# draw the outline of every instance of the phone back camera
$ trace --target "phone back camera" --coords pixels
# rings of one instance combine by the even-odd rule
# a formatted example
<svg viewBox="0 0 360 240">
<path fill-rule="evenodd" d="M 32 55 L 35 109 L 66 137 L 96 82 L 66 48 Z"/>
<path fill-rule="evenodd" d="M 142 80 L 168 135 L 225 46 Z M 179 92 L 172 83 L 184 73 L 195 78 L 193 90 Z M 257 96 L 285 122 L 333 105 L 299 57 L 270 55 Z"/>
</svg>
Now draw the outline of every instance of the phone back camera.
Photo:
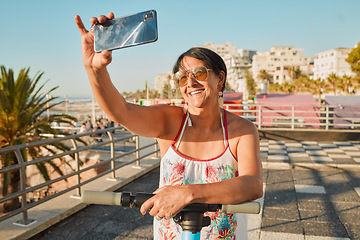
<svg viewBox="0 0 360 240">
<path fill-rule="evenodd" d="M 148 13 L 144 14 L 144 21 L 152 21 L 154 18 L 153 13 Z"/>
</svg>

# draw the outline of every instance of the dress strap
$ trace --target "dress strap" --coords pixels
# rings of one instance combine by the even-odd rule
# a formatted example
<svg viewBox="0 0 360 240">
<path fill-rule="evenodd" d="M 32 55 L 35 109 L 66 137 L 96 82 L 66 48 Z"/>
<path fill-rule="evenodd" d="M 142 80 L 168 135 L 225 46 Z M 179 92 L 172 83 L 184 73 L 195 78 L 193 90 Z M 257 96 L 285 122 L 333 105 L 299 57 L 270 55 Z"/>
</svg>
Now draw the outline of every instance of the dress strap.
<svg viewBox="0 0 360 240">
<path fill-rule="evenodd" d="M 225 109 L 223 109 L 224 111 L 224 121 L 222 118 L 222 112 L 220 109 L 220 113 L 221 123 L 223 132 L 224 144 L 226 148 L 228 145 L 228 137 L 227 120 L 227 114 Z M 225 121 L 225 125 L 224 123 Z"/>
<path fill-rule="evenodd" d="M 189 112 L 187 112 L 186 115 L 186 117 L 182 124 L 182 128 L 178 138 L 179 139 L 175 139 L 174 144 L 177 141 L 175 148 L 177 150 L 181 141 L 181 140 L 183 136 L 183 135 L 185 129 L 187 121 L 188 123 L 189 117 Z"/>
</svg>

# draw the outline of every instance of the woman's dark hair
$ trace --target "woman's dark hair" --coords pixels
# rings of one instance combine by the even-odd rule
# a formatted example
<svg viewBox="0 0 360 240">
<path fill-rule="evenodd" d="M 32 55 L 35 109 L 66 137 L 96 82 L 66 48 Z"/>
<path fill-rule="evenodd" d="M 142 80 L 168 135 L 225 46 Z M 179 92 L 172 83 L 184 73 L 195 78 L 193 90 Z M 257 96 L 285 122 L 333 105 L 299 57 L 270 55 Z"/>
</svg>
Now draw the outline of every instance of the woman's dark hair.
<svg viewBox="0 0 360 240">
<path fill-rule="evenodd" d="M 206 48 L 200 47 L 193 47 L 188 50 L 179 56 L 173 68 L 173 72 L 174 74 L 179 71 L 179 69 L 181 66 L 181 62 L 185 56 L 190 57 L 203 61 L 208 68 L 212 69 L 217 76 L 219 76 L 222 70 L 225 74 L 224 78 L 225 77 L 222 89 L 221 91 L 224 91 L 226 82 L 227 72 L 226 66 L 223 60 L 218 54 L 211 50 Z"/>
</svg>

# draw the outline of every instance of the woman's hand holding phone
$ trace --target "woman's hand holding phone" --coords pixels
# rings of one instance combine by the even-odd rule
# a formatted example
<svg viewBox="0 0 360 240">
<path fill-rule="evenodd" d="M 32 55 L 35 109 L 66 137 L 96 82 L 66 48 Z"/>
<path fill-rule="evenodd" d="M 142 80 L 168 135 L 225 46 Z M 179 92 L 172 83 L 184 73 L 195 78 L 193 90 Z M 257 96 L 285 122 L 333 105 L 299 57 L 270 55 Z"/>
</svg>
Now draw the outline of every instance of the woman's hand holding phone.
<svg viewBox="0 0 360 240">
<path fill-rule="evenodd" d="M 111 51 L 105 50 L 97 54 L 94 50 L 94 34 L 92 30 L 88 31 L 85 27 L 79 15 L 75 15 L 75 21 L 78 28 L 81 36 L 82 46 L 82 51 L 83 63 L 86 69 L 91 69 L 95 71 L 103 68 L 110 64 L 112 60 L 112 55 Z M 114 19 L 114 15 L 111 11 L 107 16 L 102 15 L 97 18 L 93 17 L 89 20 L 93 25 L 97 23 L 103 23 L 110 19 Z"/>
</svg>

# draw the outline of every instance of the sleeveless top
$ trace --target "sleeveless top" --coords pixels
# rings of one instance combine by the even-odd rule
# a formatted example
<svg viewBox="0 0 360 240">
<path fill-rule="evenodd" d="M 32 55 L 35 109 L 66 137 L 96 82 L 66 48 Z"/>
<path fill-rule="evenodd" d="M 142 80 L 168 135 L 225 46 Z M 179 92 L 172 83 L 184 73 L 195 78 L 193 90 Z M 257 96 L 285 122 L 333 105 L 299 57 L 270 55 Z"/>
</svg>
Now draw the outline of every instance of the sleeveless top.
<svg viewBox="0 0 360 240">
<path fill-rule="evenodd" d="M 162 158 L 160 166 L 160 182 L 159 187 L 167 185 L 203 184 L 217 182 L 238 176 L 238 166 L 236 157 L 231 153 L 228 142 L 227 123 L 226 111 L 224 109 L 224 117 L 225 127 L 221 115 L 221 123 L 223 131 L 225 150 L 219 156 L 205 160 L 194 159 L 183 155 L 177 150 L 187 124 L 191 127 L 191 120 L 188 112 L 183 118 L 182 124 L 176 137 L 171 146 Z M 201 232 L 201 239 L 236 239 L 247 240 L 247 221 L 246 214 L 220 212 L 219 210 L 216 212 L 207 212 L 203 215 L 210 217 L 211 221 L 210 226 L 204 227 Z M 154 240 L 181 240 L 182 231 L 181 226 L 175 223 L 173 219 L 167 220 L 164 218 L 159 221 L 154 218 Z"/>
</svg>

